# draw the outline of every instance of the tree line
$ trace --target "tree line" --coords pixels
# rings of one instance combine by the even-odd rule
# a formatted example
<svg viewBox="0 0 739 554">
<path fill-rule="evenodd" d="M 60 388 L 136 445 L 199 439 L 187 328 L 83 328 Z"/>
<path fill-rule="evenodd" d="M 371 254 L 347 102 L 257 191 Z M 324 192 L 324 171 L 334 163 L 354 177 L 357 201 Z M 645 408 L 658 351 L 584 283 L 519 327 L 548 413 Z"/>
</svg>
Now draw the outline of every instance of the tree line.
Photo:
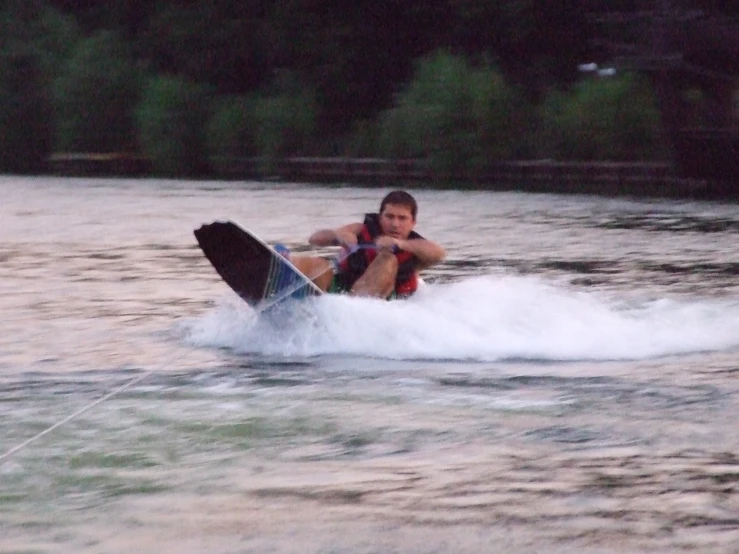
<svg viewBox="0 0 739 554">
<path fill-rule="evenodd" d="M 578 63 L 608 60 L 591 39 L 596 31 L 588 15 L 598 9 L 639 9 L 644 1 L 430 0 L 420 3 L 386 0 L 348 2 L 332 0 L 4 0 L 0 9 L 0 172 L 39 172 L 51 152 L 124 152 L 147 157 L 158 174 L 176 176 L 207 174 L 221 158 L 259 156 L 268 164 L 276 158 L 295 155 L 422 158 L 441 171 L 475 170 L 490 160 L 535 158 L 633 160 L 664 158 L 666 149 L 655 100 L 648 81 L 634 74 L 597 75 L 578 72 Z"/>
</svg>

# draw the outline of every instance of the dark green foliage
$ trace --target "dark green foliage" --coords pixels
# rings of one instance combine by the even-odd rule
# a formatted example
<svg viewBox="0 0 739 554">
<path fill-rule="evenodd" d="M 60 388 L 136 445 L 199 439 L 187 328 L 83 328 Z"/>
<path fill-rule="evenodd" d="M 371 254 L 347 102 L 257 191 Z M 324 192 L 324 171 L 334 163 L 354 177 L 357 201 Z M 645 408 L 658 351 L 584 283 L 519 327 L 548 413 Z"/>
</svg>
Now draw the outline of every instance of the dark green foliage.
<svg viewBox="0 0 739 554">
<path fill-rule="evenodd" d="M 244 94 L 264 84 L 270 74 L 264 61 L 272 46 L 263 36 L 262 3 L 255 0 L 236 2 L 229 0 L 200 0 L 187 2 L 157 2 L 156 12 L 150 17 L 139 38 L 141 56 L 158 73 L 175 74 L 193 82 L 204 83 L 214 86 L 218 93 L 233 94 Z"/>
<path fill-rule="evenodd" d="M 329 155 L 423 157 L 438 174 L 478 172 L 494 160 L 539 156 L 572 159 L 636 159 L 665 156 L 660 124 L 647 83 L 630 77 L 578 83 L 577 64 L 608 59 L 606 49 L 590 41 L 597 35 L 619 43 L 641 38 L 644 45 L 652 39 L 647 26 L 616 25 L 611 32 L 588 16 L 593 12 L 643 10 L 657 5 L 634 0 L 545 2 L 538 0 L 427 0 L 423 2 L 276 0 L 4 0 L 0 5 L 0 169 L 18 171 L 36 170 L 53 146 L 66 151 L 134 151 L 152 158 L 159 174 L 196 175 L 207 169 L 208 158 L 251 156 Z M 675 11 L 699 8 L 711 13 L 739 16 L 735 4 L 709 0 L 674 0 Z M 696 125 L 705 123 L 706 102 L 695 96 Z"/>
<path fill-rule="evenodd" d="M 664 156 L 664 145 L 661 140 L 660 118 L 651 90 L 645 81 L 629 74 L 606 78 L 587 78 L 581 81 L 569 93 L 551 92 L 541 109 L 541 121 L 543 132 L 543 154 L 554 158 L 568 160 L 636 160 L 660 158 Z"/>
<path fill-rule="evenodd" d="M 360 120 L 355 121 L 349 134 L 342 148 L 339 149 L 339 153 L 344 156 L 352 158 L 369 158 L 378 156 L 382 154 L 379 145 L 379 126 L 370 120 Z"/>
<path fill-rule="evenodd" d="M 39 171 L 43 168 L 51 146 L 52 134 L 49 124 L 51 120 L 44 82 L 41 59 L 39 53 L 32 49 L 15 49 L 6 47 L 0 54 L 0 171 L 25 173 Z"/>
<path fill-rule="evenodd" d="M 217 99 L 207 129 L 207 140 L 209 157 L 212 159 L 220 157 L 240 157 L 255 156 L 257 152 L 255 136 L 256 132 L 255 101 L 246 97 L 236 96 L 228 96 Z"/>
<path fill-rule="evenodd" d="M 498 72 L 488 66 L 473 69 L 462 58 L 441 52 L 421 61 L 413 80 L 408 87 L 397 99 L 396 107 L 385 113 L 381 123 L 381 147 L 385 155 L 401 158 L 425 158 L 439 175 L 480 171 L 488 161 L 510 158 L 516 150 L 521 133 L 514 123 L 523 103 Z"/>
<path fill-rule="evenodd" d="M 254 113 L 256 133 L 255 138 L 258 151 L 268 164 L 277 157 L 311 153 L 311 140 L 314 136 L 317 108 L 314 93 L 310 88 L 302 84 L 299 78 L 291 73 L 280 74 L 267 94 L 258 96 L 255 102 Z"/>
<path fill-rule="evenodd" d="M 142 99 L 136 112 L 139 143 L 142 153 L 151 159 L 155 171 L 162 175 L 183 177 L 200 175 L 207 170 L 207 159 L 205 131 L 209 113 L 209 95 L 207 89 L 180 78 L 166 77 L 155 77 L 150 79 L 144 87 Z"/>
<path fill-rule="evenodd" d="M 38 57 L 44 78 L 54 76 L 80 38 L 79 32 L 73 18 L 65 16 L 58 11 L 51 8 L 42 0 L 5 0 L 0 6 L 0 47 L 6 53 L 22 50 L 26 51 L 33 50 L 34 55 Z"/>
<path fill-rule="evenodd" d="M 91 34 L 103 30 L 108 30 L 120 33 L 127 37 L 134 37 L 152 14 L 154 9 L 159 2 L 147 0 L 50 0 L 50 4 L 59 10 L 73 15 L 86 34 Z"/>
<path fill-rule="evenodd" d="M 41 55 L 41 64 L 46 78 L 53 78 L 61 69 L 80 39 L 81 35 L 74 19 L 64 15 L 57 11 L 49 8 L 43 8 L 39 12 L 37 17 L 33 17 L 29 23 L 27 28 L 33 37 L 32 44 L 37 48 Z"/>
<path fill-rule="evenodd" d="M 19 172 L 34 172 L 43 170 L 53 141 L 52 113 L 50 107 L 49 79 L 54 69 L 65 54 L 64 41 L 71 40 L 74 35 L 74 26 L 40 1 L 7 0 L 0 9 L 0 171 Z"/>
<path fill-rule="evenodd" d="M 110 32 L 101 32 L 93 37 L 81 41 L 71 53 L 54 82 L 54 100 L 57 128 L 57 146 L 58 151 L 99 152 L 133 151 L 137 150 L 133 114 L 140 90 L 139 74 L 124 44 Z"/>
</svg>

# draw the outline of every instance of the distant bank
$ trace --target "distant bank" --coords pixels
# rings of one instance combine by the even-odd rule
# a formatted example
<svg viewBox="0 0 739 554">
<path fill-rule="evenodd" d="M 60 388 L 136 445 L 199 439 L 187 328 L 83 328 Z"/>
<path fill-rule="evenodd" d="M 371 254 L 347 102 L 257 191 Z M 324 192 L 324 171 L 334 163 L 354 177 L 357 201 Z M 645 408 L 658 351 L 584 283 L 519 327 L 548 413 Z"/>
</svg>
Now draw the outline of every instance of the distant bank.
<svg viewBox="0 0 739 554">
<path fill-rule="evenodd" d="M 484 171 L 474 172 L 438 173 L 423 160 L 396 160 L 376 158 L 339 158 L 292 157 L 273 160 L 268 163 L 260 158 L 219 158 L 200 177 L 218 179 L 305 182 L 386 186 L 390 185 L 510 191 L 591 194 L 610 196 L 626 195 L 648 197 L 721 199 L 739 200 L 739 183 L 734 180 L 711 180 L 680 177 L 672 164 L 661 162 L 561 162 L 550 160 L 491 162 Z M 150 163 L 145 158 L 126 154 L 98 154 L 73 153 L 52 155 L 47 163 L 50 174 L 62 176 L 93 177 L 147 177 L 152 175 Z"/>
</svg>

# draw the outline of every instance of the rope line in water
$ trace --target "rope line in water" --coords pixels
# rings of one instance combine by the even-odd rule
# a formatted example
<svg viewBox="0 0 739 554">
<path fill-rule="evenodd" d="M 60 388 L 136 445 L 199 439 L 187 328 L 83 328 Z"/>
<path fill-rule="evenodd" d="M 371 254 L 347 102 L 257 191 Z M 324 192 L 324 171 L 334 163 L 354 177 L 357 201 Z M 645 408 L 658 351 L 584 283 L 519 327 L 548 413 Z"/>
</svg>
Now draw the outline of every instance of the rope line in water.
<svg viewBox="0 0 739 554">
<path fill-rule="evenodd" d="M 141 375 L 135 377 L 123 385 L 105 395 L 56 423 L 20 444 L 12 448 L 0 456 L 0 461 L 10 457 L 29 445 L 58 428 L 62 426 L 98 405 L 129 388 L 155 372 L 151 370 Z"/>
<path fill-rule="evenodd" d="M 124 384 L 87 405 L 28 439 L 0 455 L 0 462 L 4 461 L 46 435 L 113 397 L 119 394 L 153 374 L 157 370 L 150 370 L 133 378 Z M 288 297 L 306 284 L 300 283 L 292 287 L 282 294 L 262 305 L 256 310 L 257 314 Z M 350 255 L 361 248 L 373 248 L 375 245 L 352 245 L 345 255 L 337 259 L 334 263 L 339 264 Z M 334 267 L 330 265 L 309 279 L 313 281 Z M 171 359 L 158 370 L 160 370 L 170 365 L 177 360 L 184 357 L 184 353 Z"/>
</svg>

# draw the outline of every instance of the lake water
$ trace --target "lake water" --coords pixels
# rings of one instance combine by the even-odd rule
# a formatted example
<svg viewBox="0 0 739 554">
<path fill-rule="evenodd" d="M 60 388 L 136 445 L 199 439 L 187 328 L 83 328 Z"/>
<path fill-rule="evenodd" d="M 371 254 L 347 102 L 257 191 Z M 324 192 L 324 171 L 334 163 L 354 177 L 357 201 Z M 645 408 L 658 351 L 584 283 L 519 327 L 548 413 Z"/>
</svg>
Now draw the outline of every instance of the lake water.
<svg viewBox="0 0 739 554">
<path fill-rule="evenodd" d="M 0 552 L 488 552 L 493 541 L 507 552 L 739 552 L 739 425 L 739 206 L 731 204 L 509 193 L 416 190 L 419 212 L 417 231 L 447 247 L 448 260 L 424 273 L 428 286 L 403 303 L 325 295 L 294 307 L 290 317 L 266 318 L 254 313 L 227 288 L 199 251 L 191 230 L 215 219 L 233 219 L 271 243 L 283 242 L 300 254 L 313 230 L 361 220 L 363 213 L 376 210 L 386 190 L 292 184 L 0 177 Z"/>
</svg>

